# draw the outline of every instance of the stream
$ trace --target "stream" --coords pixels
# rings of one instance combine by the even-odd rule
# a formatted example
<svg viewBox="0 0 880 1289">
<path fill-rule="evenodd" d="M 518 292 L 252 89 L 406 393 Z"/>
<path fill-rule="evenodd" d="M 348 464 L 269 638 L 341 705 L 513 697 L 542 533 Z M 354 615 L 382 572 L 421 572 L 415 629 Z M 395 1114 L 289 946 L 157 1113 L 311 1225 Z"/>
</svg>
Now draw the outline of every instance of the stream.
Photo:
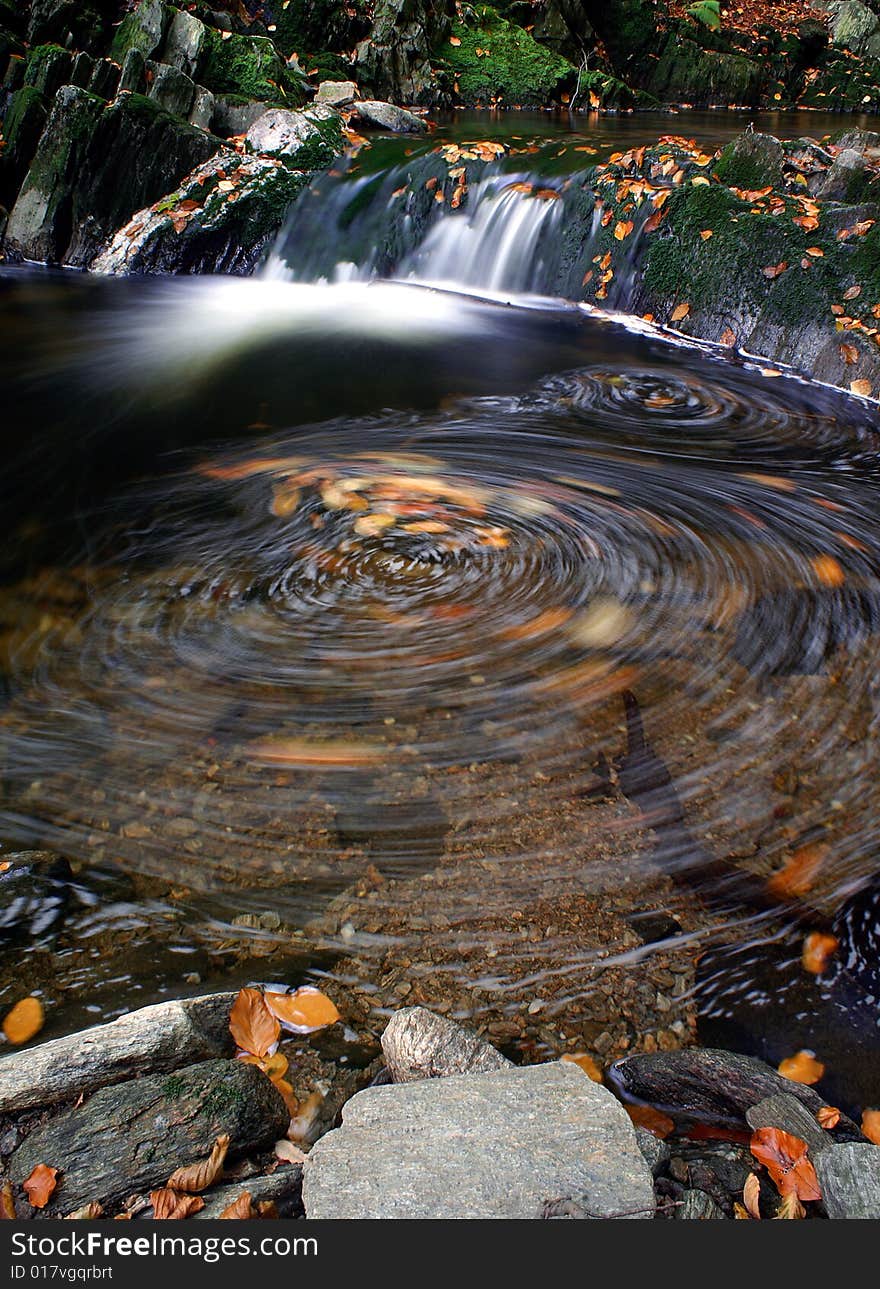
<svg viewBox="0 0 880 1289">
<path fill-rule="evenodd" d="M 878 428 L 873 406 L 746 355 L 675 338 L 626 313 L 626 280 L 603 312 L 571 303 L 559 257 L 567 201 L 533 199 L 517 183 L 557 190 L 590 159 L 679 130 L 713 148 L 743 128 L 743 114 L 610 118 L 572 130 L 544 118 L 467 116 L 440 127 L 445 147 L 516 136 L 517 153 L 487 168 L 467 213 L 444 209 L 418 225 L 394 215 L 395 192 L 438 143 L 380 139 L 301 197 L 259 277 L 109 281 L 27 268 L 0 273 L 6 531 L 0 569 L 0 854 L 52 850 L 71 865 L 0 873 L 0 1005 L 40 993 L 50 1037 L 168 996 L 267 980 L 332 980 L 360 1000 L 364 1029 L 378 1033 L 391 1009 L 417 1001 L 481 1025 L 518 1060 L 583 1049 L 614 1055 L 698 1039 L 779 1060 L 807 1047 L 827 1064 L 826 1096 L 851 1108 L 880 1101 L 877 1054 L 878 634 L 880 627 Z M 816 136 L 842 119 L 776 116 L 755 126 Z M 840 946 L 831 964 L 804 970 L 804 941 L 829 934 Z M 654 759 L 636 756 L 625 712 L 634 700 Z"/>
</svg>

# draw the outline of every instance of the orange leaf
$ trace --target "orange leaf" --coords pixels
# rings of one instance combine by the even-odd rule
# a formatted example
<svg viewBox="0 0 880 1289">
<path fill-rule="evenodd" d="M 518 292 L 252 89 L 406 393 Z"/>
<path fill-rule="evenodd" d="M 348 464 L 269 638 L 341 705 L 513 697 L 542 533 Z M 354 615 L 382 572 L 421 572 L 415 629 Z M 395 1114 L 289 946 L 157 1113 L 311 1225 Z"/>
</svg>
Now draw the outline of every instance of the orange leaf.
<svg viewBox="0 0 880 1289">
<path fill-rule="evenodd" d="M 802 896 L 809 891 L 828 853 L 828 845 L 813 843 L 806 843 L 797 849 L 781 870 L 772 876 L 768 882 L 769 891 L 778 897 L 787 898 Z"/>
<path fill-rule="evenodd" d="M 816 1117 L 817 1121 L 822 1128 L 826 1130 L 831 1130 L 836 1126 L 840 1119 L 840 1111 L 836 1107 L 826 1106 L 822 1106 L 817 1112 Z"/>
<path fill-rule="evenodd" d="M 312 986 L 304 986 L 288 994 L 267 992 L 265 996 L 265 1004 L 275 1018 L 283 1024 L 285 1028 L 297 1033 L 309 1033 L 333 1024 L 340 1020 L 340 1014 L 331 1000 Z"/>
<path fill-rule="evenodd" d="M 0 1190 L 0 1219 L 12 1220 L 16 1220 L 16 1215 L 13 1194 L 11 1184 L 7 1179 Z"/>
<path fill-rule="evenodd" d="M 850 300 L 858 297 L 861 293 L 861 285 L 855 284 L 846 290 L 843 295 L 843 300 Z"/>
<path fill-rule="evenodd" d="M 793 217 L 793 222 L 806 231 L 812 231 L 818 227 L 819 221 L 816 216 L 811 216 L 805 215 L 801 216 Z"/>
<path fill-rule="evenodd" d="M 807 1157 L 807 1143 L 801 1139 L 776 1128 L 766 1127 L 754 1131 L 750 1143 L 750 1149 L 753 1156 L 766 1167 L 779 1192 L 783 1197 L 792 1192 L 801 1200 L 817 1200 L 822 1197 L 813 1165 Z"/>
<path fill-rule="evenodd" d="M 593 1058 L 588 1053 L 573 1053 L 569 1054 L 564 1054 L 561 1059 L 567 1062 L 573 1063 L 579 1066 L 588 1077 L 593 1081 L 599 1083 L 603 1083 L 603 1074 L 600 1068 Z"/>
<path fill-rule="evenodd" d="M 30 1040 L 41 1030 L 45 1019 L 43 1006 L 38 998 L 32 996 L 21 1000 L 13 1006 L 3 1019 L 2 1028 L 7 1040 L 14 1044 L 21 1044 Z"/>
<path fill-rule="evenodd" d="M 806 936 L 803 944 L 801 961 L 804 969 L 812 974 L 820 974 L 825 971 L 829 962 L 839 946 L 839 942 L 837 938 L 831 935 L 819 932 L 812 932 Z"/>
<path fill-rule="evenodd" d="M 709 239 L 713 236 L 713 229 L 705 229 L 700 231 L 700 235 L 701 239 L 705 241 Z"/>
<path fill-rule="evenodd" d="M 821 555 L 812 558 L 810 562 L 817 578 L 824 585 L 832 587 L 842 586 L 846 580 L 845 574 L 840 564 L 832 555 Z"/>
<path fill-rule="evenodd" d="M 178 1169 L 168 1178 L 167 1188 L 190 1193 L 196 1193 L 206 1189 L 213 1184 L 222 1171 L 230 1140 L 228 1134 L 221 1134 L 217 1138 L 208 1158 Z"/>
<path fill-rule="evenodd" d="M 455 47 L 461 46 L 461 39 L 455 36 L 451 36 L 449 39 L 449 44 Z"/>
<path fill-rule="evenodd" d="M 204 1208 L 204 1201 L 200 1196 L 180 1193 L 167 1187 L 155 1190 L 150 1193 L 150 1200 L 156 1220 L 182 1220 Z"/>
<path fill-rule="evenodd" d="M 251 1193 L 244 1191 L 220 1213 L 219 1219 L 254 1219 L 257 1215 L 253 1207 Z"/>
<path fill-rule="evenodd" d="M 244 987 L 239 992 L 231 1010 L 230 1019 L 230 1031 L 238 1047 L 259 1057 L 264 1057 L 279 1038 L 280 1030 L 279 1022 L 267 1006 L 260 991 Z"/>
<path fill-rule="evenodd" d="M 373 763 L 383 755 L 384 749 L 378 744 L 359 743 L 342 739 L 315 742 L 305 739 L 267 738 L 248 745 L 248 753 L 256 760 L 271 764 L 310 766 L 359 766 Z"/>
<path fill-rule="evenodd" d="M 722 334 L 720 343 L 727 347 L 733 347 L 737 344 L 737 339 L 735 334 L 731 328 L 727 327 Z"/>
<path fill-rule="evenodd" d="M 844 343 L 839 346 L 839 352 L 846 365 L 853 365 L 858 361 L 859 355 L 858 349 L 855 345 Z"/>
<path fill-rule="evenodd" d="M 761 1220 L 761 1215 L 759 1207 L 760 1189 L 760 1183 L 756 1174 L 750 1172 L 743 1187 L 743 1202 L 746 1210 L 752 1219 Z"/>
<path fill-rule="evenodd" d="M 850 388 L 852 393 L 866 397 L 870 397 L 872 393 L 872 387 L 871 382 L 865 379 L 851 381 Z"/>
<path fill-rule="evenodd" d="M 820 248 L 815 246 L 806 249 L 806 255 L 815 258 L 820 258 L 824 257 L 824 251 Z"/>
<path fill-rule="evenodd" d="M 812 1085 L 820 1081 L 824 1074 L 825 1068 L 824 1064 L 816 1059 L 814 1054 L 806 1050 L 801 1050 L 793 1056 L 782 1060 L 778 1067 L 778 1073 L 783 1077 L 801 1084 Z"/>
<path fill-rule="evenodd" d="M 876 1109 L 867 1109 L 863 1111 L 861 1125 L 863 1134 L 871 1141 L 876 1144 L 880 1145 L 880 1110 Z"/>
<path fill-rule="evenodd" d="M 770 279 L 774 279 L 783 273 L 788 267 L 788 263 L 783 261 L 778 264 L 766 266 L 762 270 L 763 274 Z"/>
<path fill-rule="evenodd" d="M 625 239 L 632 231 L 633 227 L 632 221 L 618 221 L 614 229 L 614 236 L 616 240 L 621 241 Z"/>
<path fill-rule="evenodd" d="M 687 317 L 690 311 L 690 307 L 689 303 L 682 303 L 675 308 L 671 316 L 671 322 L 678 322 Z"/>
<path fill-rule="evenodd" d="M 635 1105 L 625 1105 L 625 1109 L 631 1120 L 636 1125 L 642 1127 L 657 1137 L 664 1138 L 672 1132 L 675 1126 L 674 1121 L 667 1116 L 649 1106 Z"/>
<path fill-rule="evenodd" d="M 22 1184 L 32 1208 L 44 1208 L 55 1189 L 57 1184 L 56 1180 L 59 1170 L 44 1164 L 37 1164 L 28 1177 Z"/>
</svg>

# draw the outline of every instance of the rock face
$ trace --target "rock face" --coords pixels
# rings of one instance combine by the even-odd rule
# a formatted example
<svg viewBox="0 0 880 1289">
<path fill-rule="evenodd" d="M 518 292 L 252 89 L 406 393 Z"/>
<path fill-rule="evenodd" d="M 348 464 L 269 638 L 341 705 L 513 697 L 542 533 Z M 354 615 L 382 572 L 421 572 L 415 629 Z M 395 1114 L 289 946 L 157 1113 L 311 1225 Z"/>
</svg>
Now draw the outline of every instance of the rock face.
<svg viewBox="0 0 880 1289">
<path fill-rule="evenodd" d="M 611 1095 L 571 1064 L 551 1064 L 368 1088 L 346 1103 L 342 1126 L 322 1137 L 304 1164 L 303 1197 L 307 1218 L 541 1218 L 548 1203 L 577 1200 L 586 1216 L 653 1216 L 653 1183 L 627 1115 Z"/>
<path fill-rule="evenodd" d="M 97 1092 L 82 1107 L 61 1114 L 29 1135 L 12 1157 L 8 1170 L 14 1183 L 20 1185 L 37 1164 L 49 1161 L 62 1172 L 59 1184 L 43 1214 L 48 1218 L 71 1212 L 93 1199 L 112 1206 L 133 1193 L 145 1192 L 164 1183 L 175 1168 L 206 1158 L 218 1134 L 230 1135 L 230 1159 L 274 1142 L 288 1127 L 289 1114 L 278 1091 L 260 1070 L 233 1060 L 201 1062 L 171 1075 L 160 1075 L 121 1084 Z"/>
<path fill-rule="evenodd" d="M 327 107 L 296 112 L 278 108 L 271 109 L 259 117 L 249 129 L 246 136 L 246 145 L 251 152 L 288 160 L 299 169 L 315 169 L 329 164 L 342 150 L 341 122 L 337 114 Z"/>
<path fill-rule="evenodd" d="M 382 1035 L 382 1047 L 385 1061 L 394 1082 L 399 1083 L 469 1073 L 487 1072 L 512 1067 L 510 1062 L 490 1044 L 457 1024 L 419 1006 L 396 1011 Z"/>
<path fill-rule="evenodd" d="M 826 7 L 831 16 L 831 37 L 834 44 L 857 54 L 872 57 L 880 57 L 880 17 L 867 5 L 858 0 L 831 0 Z"/>
<path fill-rule="evenodd" d="M 136 95 L 123 96 L 108 106 L 99 97 L 77 87 L 65 86 L 58 92 L 32 164 L 10 216 L 7 237 L 12 248 L 28 259 L 85 266 L 100 246 L 136 210 L 157 199 L 222 145 L 219 140 L 165 112 L 155 101 Z"/>
<path fill-rule="evenodd" d="M 357 96 L 357 85 L 352 81 L 324 81 L 319 84 L 315 99 L 315 104 L 336 107 L 344 106 L 353 102 Z"/>
<path fill-rule="evenodd" d="M 825 1210 L 830 1218 L 880 1219 L 880 1147 L 866 1143 L 847 1143 L 838 1145 L 822 1152 L 814 1161 Z"/>
<path fill-rule="evenodd" d="M 432 51 L 449 38 L 453 5 L 446 0 L 377 0 L 370 36 L 356 47 L 356 76 L 358 83 L 369 87 L 374 94 L 401 102 L 415 104 L 432 101 L 436 96 L 436 85 L 431 60 Z"/>
<path fill-rule="evenodd" d="M 355 115 L 362 121 L 394 133 L 427 133 L 427 126 L 424 120 L 413 113 L 389 103 L 371 100 L 356 101 L 353 106 Z"/>
<path fill-rule="evenodd" d="M 173 1070 L 186 1063 L 232 1053 L 227 1021 L 236 994 L 218 994 L 146 1007 L 84 1032 L 43 1043 L 32 1049 L 12 1053 L 0 1059 L 0 1113 L 51 1105 L 139 1075 Z"/>
</svg>

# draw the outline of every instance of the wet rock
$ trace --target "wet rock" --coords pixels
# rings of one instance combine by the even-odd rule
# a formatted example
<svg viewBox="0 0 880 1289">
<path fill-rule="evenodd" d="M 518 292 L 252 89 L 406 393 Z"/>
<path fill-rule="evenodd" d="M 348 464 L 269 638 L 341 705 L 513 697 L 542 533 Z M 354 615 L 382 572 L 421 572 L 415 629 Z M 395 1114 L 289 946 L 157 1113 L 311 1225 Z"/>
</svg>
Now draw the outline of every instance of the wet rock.
<svg viewBox="0 0 880 1289">
<path fill-rule="evenodd" d="M 880 17 L 860 0 L 834 0 L 826 6 L 831 16 L 831 37 L 833 44 L 849 50 L 853 53 L 873 57 L 880 56 Z"/>
<path fill-rule="evenodd" d="M 842 150 L 835 158 L 831 166 L 818 182 L 810 185 L 812 195 L 827 200 L 842 201 L 861 200 L 867 183 L 865 158 L 862 152 L 847 148 Z"/>
<path fill-rule="evenodd" d="M 111 57 L 121 63 L 132 48 L 138 50 L 146 60 L 158 51 L 161 45 L 170 20 L 170 9 L 159 0 L 142 0 L 134 11 L 127 15 L 118 28 L 111 49 Z"/>
<path fill-rule="evenodd" d="M 119 89 L 121 74 L 121 67 L 110 59 L 100 59 L 95 62 L 87 88 L 92 92 L 107 100 L 114 98 Z"/>
<path fill-rule="evenodd" d="M 141 95 L 145 93 L 147 88 L 146 61 L 142 53 L 137 49 L 132 48 L 128 51 L 122 64 L 118 94 L 129 93 Z"/>
<path fill-rule="evenodd" d="M 200 72 L 200 81 L 215 94 L 230 94 L 271 103 L 283 102 L 292 107 L 300 106 L 305 100 L 305 94 L 300 81 L 287 67 L 271 40 L 263 37 L 235 34 L 224 40 L 217 31 L 207 29 L 204 44 L 204 55 Z"/>
<path fill-rule="evenodd" d="M 196 85 L 194 96 L 189 116 L 189 120 L 192 125 L 205 130 L 210 130 L 215 113 L 215 99 L 213 94 L 202 86 Z"/>
<path fill-rule="evenodd" d="M 745 132 L 724 148 L 715 168 L 716 175 L 726 185 L 748 190 L 758 190 L 766 186 L 781 187 L 783 182 L 783 170 L 784 154 L 781 143 L 774 136 L 753 132 Z"/>
<path fill-rule="evenodd" d="M 432 52 L 448 39 L 451 29 L 452 4 L 442 2 L 434 4 L 429 0 L 378 0 L 373 12 L 373 24 L 368 37 L 357 45 L 355 63 L 358 83 L 369 87 L 372 93 L 397 101 L 411 103 L 426 103 L 436 98 L 438 89 L 432 62 Z"/>
<path fill-rule="evenodd" d="M 382 1048 L 387 1066 L 395 1083 L 404 1083 L 417 1080 L 469 1073 L 486 1072 L 511 1067 L 511 1063 L 489 1043 L 457 1024 L 433 1013 L 423 1007 L 411 1007 L 395 1012 L 382 1036 Z"/>
<path fill-rule="evenodd" d="M 174 115 L 185 117 L 189 115 L 195 95 L 195 84 L 189 76 L 168 65 L 149 61 L 146 69 L 153 74 L 149 87 L 148 96 L 165 110 Z"/>
<path fill-rule="evenodd" d="M 685 1220 L 715 1220 L 724 1218 L 724 1213 L 709 1195 L 699 1190 L 689 1189 L 684 1192 L 681 1204 L 676 1210 L 674 1215 L 676 1219 Z"/>
<path fill-rule="evenodd" d="M 333 107 L 341 107 L 351 104 L 356 98 L 359 91 L 354 81 L 322 81 L 318 86 L 314 102 L 318 105 L 325 105 Z"/>
<path fill-rule="evenodd" d="M 246 145 L 250 151 L 267 156 L 278 157 L 299 169 L 316 169 L 330 164 L 343 150 L 343 140 L 341 132 L 341 119 L 331 108 L 308 109 L 302 113 L 274 107 L 257 119 L 247 132 Z"/>
<path fill-rule="evenodd" d="M 282 1165 L 273 1173 L 267 1176 L 258 1175 L 235 1182 L 213 1187 L 204 1195 L 205 1207 L 193 1216 L 193 1220 L 210 1220 L 219 1218 L 225 1208 L 236 1201 L 243 1192 L 248 1192 L 254 1205 L 263 1202 L 274 1202 L 280 1218 L 303 1217 L 302 1197 L 302 1164 Z"/>
<path fill-rule="evenodd" d="M 34 87 L 23 86 L 13 94 L 3 124 L 5 148 L 0 155 L 0 200 L 12 205 L 25 177 L 45 126 L 48 110 L 44 96 Z"/>
<path fill-rule="evenodd" d="M 639 1148 L 652 1174 L 656 1178 L 670 1159 L 670 1150 L 665 1141 L 643 1128 L 636 1126 L 635 1130 L 636 1138 Z"/>
<path fill-rule="evenodd" d="M 24 84 L 39 91 L 48 101 L 52 99 L 60 88 L 69 81 L 74 58 L 69 51 L 54 45 L 45 45 L 31 51 L 27 60 Z"/>
<path fill-rule="evenodd" d="M 95 65 L 95 61 L 86 51 L 81 51 L 75 55 L 68 78 L 68 83 L 84 88 L 89 88 Z"/>
<path fill-rule="evenodd" d="M 327 1134 L 315 1145 L 304 1166 L 303 1197 L 307 1217 L 541 1218 L 548 1202 L 576 1200 L 588 1214 L 600 1217 L 615 1214 L 650 1217 L 655 1209 L 652 1181 L 627 1115 L 607 1090 L 589 1080 L 575 1065 L 554 1064 L 367 1088 L 344 1107 L 342 1127 Z"/>
<path fill-rule="evenodd" d="M 680 1052 L 641 1054 L 623 1058 L 610 1067 L 609 1078 L 624 1096 L 652 1105 L 668 1114 L 700 1122 L 739 1127 L 744 1124 L 748 1110 L 766 1098 L 778 1094 L 786 1094 L 799 1102 L 813 1115 L 825 1102 L 813 1089 L 784 1078 L 762 1061 L 730 1052 L 709 1048 L 692 1048 Z M 851 1120 L 842 1115 L 836 1133 L 859 1132 Z"/>
<path fill-rule="evenodd" d="M 427 133 L 427 126 L 424 120 L 413 113 L 389 103 L 371 100 L 357 101 L 354 105 L 354 113 L 359 120 L 394 133 Z"/>
<path fill-rule="evenodd" d="M 780 1129 L 805 1141 L 814 1160 L 819 1152 L 834 1145 L 834 1138 L 820 1126 L 815 1116 L 797 1098 L 786 1093 L 778 1093 L 764 1099 L 746 1112 L 746 1121 L 753 1130 L 768 1127 Z"/>
<path fill-rule="evenodd" d="M 255 1067 L 232 1060 L 213 1060 L 186 1067 L 177 1073 L 157 1075 L 120 1084 L 97 1092 L 79 1108 L 64 1112 L 30 1134 L 10 1159 L 9 1176 L 19 1186 L 37 1164 L 49 1160 L 61 1173 L 58 1186 L 42 1216 L 51 1217 L 66 1214 L 94 1199 L 110 1208 L 132 1193 L 144 1193 L 163 1184 L 174 1169 L 206 1158 L 217 1136 L 225 1132 L 230 1137 L 229 1160 L 271 1144 L 286 1130 L 290 1117 L 282 1098 L 269 1079 Z"/>
<path fill-rule="evenodd" d="M 26 5 L 16 0 L 17 8 L 28 10 L 27 40 L 32 45 L 50 41 L 65 43 L 69 41 L 76 49 L 102 44 L 108 31 L 111 18 L 116 16 L 111 5 L 105 3 L 95 4 L 83 4 L 81 0 L 32 0 Z M 18 22 L 15 29 L 21 29 Z"/>
<path fill-rule="evenodd" d="M 838 1145 L 823 1151 L 814 1161 L 825 1210 L 830 1218 L 880 1219 L 880 1146 L 852 1142 Z"/>
<path fill-rule="evenodd" d="M 264 101 L 249 101 L 236 96 L 217 93 L 214 96 L 214 113 L 211 127 L 214 132 L 224 137 L 230 137 L 245 133 L 267 111 Z"/>
<path fill-rule="evenodd" d="M 207 31 L 204 23 L 194 15 L 182 10 L 176 10 L 170 24 L 161 53 L 162 62 L 167 64 L 196 81 L 203 63 Z"/>
<path fill-rule="evenodd" d="M 4 871 L 0 872 L 0 944 L 8 945 L 20 940 L 41 944 L 56 931 L 68 905 L 72 875 L 68 861 L 50 852 L 29 851 L 3 856 Z M 29 1054 L 23 1054 L 26 1063 Z"/>
<path fill-rule="evenodd" d="M 251 156 L 225 151 L 191 172 L 167 198 L 137 212 L 104 246 L 90 264 L 92 271 L 107 274 L 158 273 L 169 272 L 187 274 L 210 272 L 249 274 L 280 227 L 290 204 L 307 183 L 307 176 L 276 159 Z M 180 205 L 192 201 L 198 204 L 192 210 L 180 211 Z M 232 189 L 220 189 L 220 183 L 233 185 Z"/>
<path fill-rule="evenodd" d="M 0 1113 L 56 1104 L 139 1075 L 171 1071 L 194 1061 L 230 1054 L 229 1016 L 235 993 L 223 993 L 157 1004 L 131 1012 L 110 1023 L 44 1043 L 29 1050 L 11 1053 L 0 1060 Z"/>
</svg>

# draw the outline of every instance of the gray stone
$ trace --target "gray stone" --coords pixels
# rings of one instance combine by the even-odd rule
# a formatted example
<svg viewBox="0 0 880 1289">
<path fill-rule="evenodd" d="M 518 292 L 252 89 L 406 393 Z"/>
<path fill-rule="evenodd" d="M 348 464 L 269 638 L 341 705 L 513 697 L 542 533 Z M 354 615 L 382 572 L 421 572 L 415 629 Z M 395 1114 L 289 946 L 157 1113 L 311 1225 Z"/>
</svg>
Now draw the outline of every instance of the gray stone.
<svg viewBox="0 0 880 1289">
<path fill-rule="evenodd" d="M 427 125 L 423 119 L 411 112 L 387 102 L 367 100 L 357 102 L 353 105 L 355 113 L 359 119 L 393 133 L 427 133 Z"/>
<path fill-rule="evenodd" d="M 148 70 L 153 72 L 153 78 L 147 95 L 174 116 L 188 117 L 194 100 L 195 84 L 189 76 L 166 64 L 147 62 Z"/>
<path fill-rule="evenodd" d="M 288 1128 L 290 1116 L 280 1094 L 268 1078 L 254 1066 L 230 1059 L 203 1062 L 170 1074 L 155 1075 L 99 1090 L 80 1107 L 60 1113 L 30 1134 L 9 1161 L 9 1178 L 19 1186 L 37 1164 L 49 1162 L 60 1171 L 59 1184 L 42 1216 L 53 1217 L 68 1213 L 95 1199 L 108 1208 L 131 1194 L 143 1193 L 164 1184 L 174 1169 L 205 1159 L 218 1135 L 229 1134 L 229 1160 L 270 1145 Z"/>
<path fill-rule="evenodd" d="M 354 81 L 324 81 L 319 84 L 315 98 L 315 104 L 337 107 L 345 106 L 353 102 L 357 96 L 358 90 Z"/>
<path fill-rule="evenodd" d="M 711 1220 L 724 1219 L 724 1214 L 720 1208 L 709 1195 L 702 1191 L 694 1189 L 689 1189 L 684 1192 L 682 1203 L 675 1211 L 674 1215 L 676 1219 L 689 1220 Z"/>
<path fill-rule="evenodd" d="M 637 1143 L 647 1164 L 655 1179 L 670 1159 L 670 1150 L 666 1142 L 649 1131 L 636 1125 L 635 1130 Z"/>
<path fill-rule="evenodd" d="M 142 0 L 135 11 L 127 15 L 118 28 L 111 49 L 111 56 L 121 63 L 130 49 L 138 49 L 144 58 L 152 57 L 159 49 L 170 20 L 170 9 L 159 0 Z"/>
<path fill-rule="evenodd" d="M 822 1151 L 814 1162 L 826 1213 L 832 1218 L 880 1219 L 880 1147 L 867 1143 L 847 1142 Z"/>
<path fill-rule="evenodd" d="M 49 100 L 54 97 L 58 90 L 68 82 L 73 64 L 73 58 L 69 51 L 56 46 L 49 46 L 31 52 L 27 61 L 24 85 L 35 88 Z"/>
<path fill-rule="evenodd" d="M 344 1106 L 342 1127 L 325 1135 L 314 1146 L 304 1166 L 303 1197 L 307 1218 L 541 1218 L 547 1206 L 571 1198 L 592 1216 L 652 1217 L 655 1205 L 652 1180 L 626 1112 L 607 1090 L 590 1080 L 575 1064 L 554 1062 L 544 1065 L 367 1088 Z"/>
<path fill-rule="evenodd" d="M 84 50 L 75 55 L 68 78 L 68 83 L 89 89 L 95 66 L 95 60 Z"/>
<path fill-rule="evenodd" d="M 0 1059 L 0 1113 L 55 1104 L 138 1075 L 173 1070 L 184 1064 L 232 1052 L 232 1044 L 228 1029 L 229 1016 L 235 993 L 223 993 L 156 1004 L 124 1015 L 112 1022 L 44 1043 L 32 1049 L 9 1054 Z"/>
<path fill-rule="evenodd" d="M 215 109 L 211 127 L 214 132 L 224 137 L 229 137 L 245 134 L 259 117 L 266 112 L 266 104 L 261 101 L 250 101 L 242 102 L 236 95 L 215 94 Z"/>
<path fill-rule="evenodd" d="M 203 62 L 206 36 L 206 27 L 197 17 L 183 10 L 177 10 L 174 14 L 162 49 L 161 60 L 196 80 Z"/>
<path fill-rule="evenodd" d="M 120 82 L 121 72 L 119 65 L 109 59 L 99 59 L 95 63 L 88 89 L 106 100 L 113 98 L 118 91 Z"/>
<path fill-rule="evenodd" d="M 118 93 L 126 93 L 141 94 L 145 93 L 147 87 L 146 70 L 146 61 L 141 51 L 132 47 L 127 53 L 122 64 Z"/>
<path fill-rule="evenodd" d="M 795 1097 L 782 1093 L 767 1097 L 746 1112 L 747 1123 L 754 1130 L 767 1127 L 778 1128 L 805 1141 L 813 1159 L 820 1151 L 834 1145 L 834 1139 L 819 1124 L 815 1116 Z"/>
<path fill-rule="evenodd" d="M 205 130 L 210 130 L 215 111 L 215 98 L 212 92 L 199 85 L 196 85 L 193 101 L 190 111 L 189 120 L 191 124 Z"/>
<path fill-rule="evenodd" d="M 774 136 L 757 132 L 744 132 L 724 148 L 715 169 L 718 176 L 724 183 L 730 183 L 739 188 L 754 189 L 766 186 L 783 187 L 784 152 L 780 142 Z"/>
<path fill-rule="evenodd" d="M 388 1023 L 381 1040 L 385 1062 L 395 1083 L 404 1083 L 423 1079 L 470 1073 L 487 1072 L 511 1067 L 511 1063 L 490 1044 L 456 1023 L 437 1015 L 422 1007 L 410 1007 L 396 1012 Z"/>
<path fill-rule="evenodd" d="M 834 44 L 858 54 L 866 53 L 868 42 L 877 32 L 880 22 L 876 14 L 859 0 L 844 0 L 844 3 L 835 4 L 832 15 L 831 30 L 831 37 Z"/>
<path fill-rule="evenodd" d="M 866 162 L 862 151 L 845 148 L 836 156 L 831 166 L 820 178 L 817 183 L 810 185 L 811 194 L 825 200 L 846 201 L 853 195 L 857 198 L 865 182 Z"/>
<path fill-rule="evenodd" d="M 305 169 L 313 169 L 329 163 L 342 150 L 341 121 L 332 111 L 328 116 L 337 118 L 335 128 L 325 120 L 315 117 L 310 111 L 297 112 L 275 108 L 263 113 L 247 132 L 246 145 L 251 152 L 283 159 Z"/>
</svg>

